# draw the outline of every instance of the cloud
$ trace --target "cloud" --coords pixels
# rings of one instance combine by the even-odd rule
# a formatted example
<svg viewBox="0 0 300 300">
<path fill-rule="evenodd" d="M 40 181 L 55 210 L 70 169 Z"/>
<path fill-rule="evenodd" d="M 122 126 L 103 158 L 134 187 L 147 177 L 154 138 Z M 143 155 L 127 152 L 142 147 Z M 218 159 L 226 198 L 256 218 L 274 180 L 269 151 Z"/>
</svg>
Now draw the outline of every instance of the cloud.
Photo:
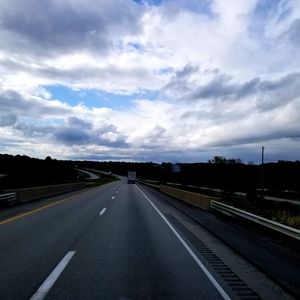
<svg viewBox="0 0 300 300">
<path fill-rule="evenodd" d="M 112 125 L 104 126 L 94 129 L 93 128 L 92 124 L 76 118 L 70 118 L 67 125 L 61 127 L 55 128 L 54 133 L 54 139 L 59 142 L 63 143 L 67 145 L 81 145 L 90 144 L 94 145 L 105 146 L 113 148 L 118 147 L 128 147 L 125 141 L 125 137 L 118 132 L 116 127 Z"/>
<path fill-rule="evenodd" d="M 58 101 L 51 101 L 38 97 L 26 94 L 22 94 L 16 91 L 12 90 L 6 90 L 0 89 L 0 112 L 8 114 L 15 114 L 23 116 L 30 116 L 34 117 L 39 118 L 43 116 L 49 116 L 53 115 L 57 116 L 66 114 L 70 111 L 68 107 L 62 103 Z"/>
<path fill-rule="evenodd" d="M 17 116 L 15 115 L 5 115 L 1 116 L 0 114 L 0 127 L 12 126 L 13 125 L 17 122 Z"/>
<path fill-rule="evenodd" d="M 44 142 L 50 139 L 55 129 L 56 128 L 50 125 L 46 126 L 45 126 L 33 124 L 28 124 L 23 122 L 19 122 L 14 125 L 12 129 L 14 130 L 18 137 L 28 139 L 39 139 L 39 142 Z"/>
<path fill-rule="evenodd" d="M 194 1 L 136 1 L 115 0 L 111 1 L 89 0 L 58 1 L 12 0 L 0 2 L 0 130 L 1 140 L 0 151 L 14 152 L 16 148 L 24 154 L 62 158 L 83 157 L 143 160 L 195 160 L 209 156 L 217 147 L 224 151 L 230 148 L 259 147 L 262 142 L 275 148 L 282 145 L 296 149 L 299 144 L 300 79 L 299 34 L 300 6 L 298 1 L 281 0 L 275 1 L 228 1 L 218 0 Z M 74 105 L 74 100 L 55 92 L 56 86 L 86 94 L 78 105 Z M 103 107 L 103 99 L 95 100 L 85 103 L 91 91 L 95 94 L 107 95 L 107 107 Z M 123 105 L 113 104 L 120 94 L 126 95 Z M 46 89 L 51 86 L 51 93 Z M 94 108 L 89 103 L 96 103 Z"/>
<path fill-rule="evenodd" d="M 28 138 L 40 138 L 40 142 L 51 142 L 58 145 L 63 144 L 67 146 L 80 145 L 95 145 L 109 147 L 113 148 L 118 147 L 127 147 L 127 143 L 125 141 L 125 136 L 118 132 L 117 128 L 112 125 L 104 125 L 95 127 L 92 123 L 83 120 L 76 117 L 69 117 L 64 124 L 52 125 L 30 124 L 19 122 L 14 125 L 12 129 L 16 130 L 18 135 L 23 135 Z"/>
<path fill-rule="evenodd" d="M 294 20 L 290 27 L 287 31 L 286 33 L 290 40 L 292 44 L 296 46 L 296 47 L 300 47 L 300 19 L 295 19 L 297 20 Z"/>
<path fill-rule="evenodd" d="M 61 52 L 73 52 L 78 50 L 83 51 L 87 50 L 100 53 L 106 53 L 113 45 L 112 37 L 116 34 L 131 34 L 139 32 L 139 18 L 142 11 L 139 6 L 130 1 L 119 0 L 109 1 L 96 1 L 92 0 L 82 1 L 66 1 L 62 2 L 58 1 L 48 0 L 42 2 L 37 0 L 28 0 L 20 2 L 16 0 L 8 2 L 1 2 L 0 9 L 1 29 L 1 35 L 2 41 L 5 41 L 12 53 L 19 53 L 21 48 L 23 56 L 25 50 L 28 55 L 36 54 L 42 56 L 55 55 Z M 32 11 L 33 6 L 35 15 L 33 18 Z"/>
<path fill-rule="evenodd" d="M 42 86 L 57 84 L 79 89 L 96 89 L 107 92 L 128 93 L 134 93 L 146 89 L 154 89 L 161 84 L 163 73 L 157 78 L 153 76 L 152 71 L 151 62 L 145 67 L 144 61 L 147 60 L 137 49 L 133 49 L 131 39 L 143 33 L 142 19 L 145 11 L 144 6 L 138 5 L 134 1 L 118 0 L 109 1 L 95 0 L 81 1 L 83 0 L 67 1 L 46 0 L 42 3 L 37 0 L 26 0 L 21 3 L 16 0 L 0 3 L 0 38 L 1 42 L 0 57 L 0 70 L 3 78 L 2 82 L 6 89 L 28 90 Z M 155 73 L 161 66 L 154 66 Z M 35 8 L 33 16 L 32 6 Z"/>
<path fill-rule="evenodd" d="M 202 101 L 207 99 L 227 101 L 231 100 L 240 101 L 244 101 L 250 97 L 257 99 L 257 108 L 264 110 L 269 110 L 288 103 L 299 97 L 300 81 L 300 73 L 296 72 L 288 74 L 280 78 L 272 80 L 267 80 L 256 77 L 244 82 L 238 82 L 230 75 L 222 73 L 218 70 L 199 70 L 199 66 L 192 66 L 188 65 L 181 70 L 175 73 L 168 84 L 162 89 L 163 93 L 170 98 L 188 101 Z M 204 77 L 207 81 L 202 83 Z"/>
<path fill-rule="evenodd" d="M 91 138 L 89 134 L 85 131 L 81 129 L 75 128 L 58 128 L 60 129 L 56 130 L 55 137 L 58 141 L 68 144 L 78 144 L 89 143 Z"/>
<path fill-rule="evenodd" d="M 71 128 L 72 127 L 80 129 L 84 129 L 89 130 L 93 128 L 93 124 L 87 121 L 85 121 L 76 117 L 71 117 L 69 118 L 68 119 L 68 124 Z"/>
</svg>

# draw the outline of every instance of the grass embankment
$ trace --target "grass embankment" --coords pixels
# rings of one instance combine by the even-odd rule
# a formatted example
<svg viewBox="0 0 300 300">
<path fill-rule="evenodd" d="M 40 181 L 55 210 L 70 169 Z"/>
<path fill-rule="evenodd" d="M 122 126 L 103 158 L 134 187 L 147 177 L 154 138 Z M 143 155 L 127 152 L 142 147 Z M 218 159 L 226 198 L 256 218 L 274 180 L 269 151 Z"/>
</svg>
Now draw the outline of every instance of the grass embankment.
<svg viewBox="0 0 300 300">
<path fill-rule="evenodd" d="M 120 179 L 112 175 L 99 175 L 98 173 L 96 174 L 100 177 L 99 178 L 90 180 L 86 180 L 86 185 L 89 187 L 91 187 L 103 185 L 114 181 L 118 181 Z"/>
</svg>

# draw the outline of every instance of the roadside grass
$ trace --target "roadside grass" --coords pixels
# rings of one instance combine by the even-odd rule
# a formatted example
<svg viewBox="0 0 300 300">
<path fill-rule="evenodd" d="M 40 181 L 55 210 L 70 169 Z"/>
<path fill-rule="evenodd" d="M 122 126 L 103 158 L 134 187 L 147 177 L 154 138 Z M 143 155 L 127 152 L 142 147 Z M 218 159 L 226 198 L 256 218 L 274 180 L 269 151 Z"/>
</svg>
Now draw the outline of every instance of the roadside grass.
<svg viewBox="0 0 300 300">
<path fill-rule="evenodd" d="M 230 195 L 232 196 L 223 197 L 222 200 L 224 203 L 232 206 L 260 216 L 282 224 L 298 229 L 300 229 L 300 206 L 296 205 L 286 202 L 276 202 L 268 200 L 258 197 L 252 197 L 248 198 L 242 197 L 235 195 Z"/>
<path fill-rule="evenodd" d="M 206 189 L 194 187 L 190 187 L 182 185 L 176 185 L 176 188 L 178 188 L 202 194 L 209 196 L 217 197 L 221 197 L 221 201 L 227 204 L 232 206 L 260 216 L 285 225 L 289 226 L 293 228 L 300 229 L 300 207 L 287 202 L 276 202 L 268 200 L 265 200 L 257 196 L 253 195 L 249 197 L 245 197 L 229 192 L 223 192 Z"/>
<path fill-rule="evenodd" d="M 91 187 L 103 185 L 111 182 L 120 180 L 120 179 L 114 176 L 110 175 L 101 175 L 99 178 L 91 180 L 86 180 L 86 183 L 87 187 Z"/>
<path fill-rule="evenodd" d="M 282 210 L 277 210 L 276 212 L 275 210 L 272 216 L 272 220 L 280 223 L 285 224 L 291 227 L 298 229 L 300 229 L 300 215 L 291 215 L 291 213 L 290 211 Z"/>
</svg>

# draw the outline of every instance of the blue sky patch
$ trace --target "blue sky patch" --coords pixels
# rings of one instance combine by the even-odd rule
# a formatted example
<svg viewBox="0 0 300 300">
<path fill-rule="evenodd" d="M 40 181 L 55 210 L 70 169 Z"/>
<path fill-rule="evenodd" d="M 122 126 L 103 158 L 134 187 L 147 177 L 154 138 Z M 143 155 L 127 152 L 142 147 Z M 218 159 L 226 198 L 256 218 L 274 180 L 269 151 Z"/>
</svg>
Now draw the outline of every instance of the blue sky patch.
<svg viewBox="0 0 300 300">
<path fill-rule="evenodd" d="M 107 107 L 113 109 L 128 109 L 134 105 L 132 100 L 141 99 L 154 100 L 158 97 L 159 91 L 154 91 L 146 90 L 130 95 L 123 95 L 94 90 L 73 90 L 67 87 L 61 86 L 44 86 L 44 88 L 52 94 L 52 99 L 56 99 L 66 103 L 71 106 L 75 106 L 81 103 L 90 108 L 95 107 Z"/>
</svg>

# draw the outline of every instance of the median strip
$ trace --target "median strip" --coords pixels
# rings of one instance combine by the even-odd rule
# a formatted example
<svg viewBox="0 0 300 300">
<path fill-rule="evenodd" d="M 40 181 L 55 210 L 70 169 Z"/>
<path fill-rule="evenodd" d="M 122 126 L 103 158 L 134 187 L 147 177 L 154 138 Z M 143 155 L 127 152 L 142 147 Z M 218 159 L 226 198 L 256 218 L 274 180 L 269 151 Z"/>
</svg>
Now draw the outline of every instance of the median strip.
<svg viewBox="0 0 300 300">
<path fill-rule="evenodd" d="M 50 290 L 57 280 L 75 253 L 75 251 L 69 251 L 59 263 L 52 272 L 46 279 L 36 292 L 30 299 L 31 300 L 41 300 L 45 298 Z"/>
</svg>

